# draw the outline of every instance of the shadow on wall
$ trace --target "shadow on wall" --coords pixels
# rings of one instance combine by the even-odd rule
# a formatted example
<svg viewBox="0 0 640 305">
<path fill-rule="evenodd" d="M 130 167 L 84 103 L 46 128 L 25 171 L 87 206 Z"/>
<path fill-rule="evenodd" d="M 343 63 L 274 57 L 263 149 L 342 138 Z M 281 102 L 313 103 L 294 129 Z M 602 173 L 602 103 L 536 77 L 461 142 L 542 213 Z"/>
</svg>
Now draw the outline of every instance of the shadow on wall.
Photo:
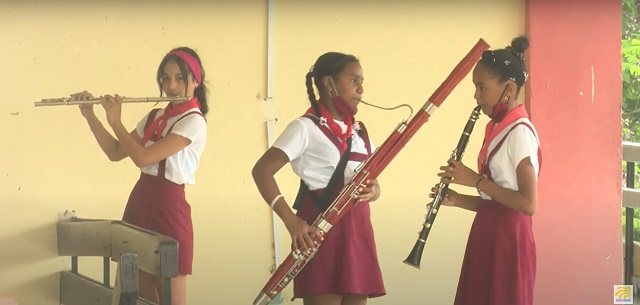
<svg viewBox="0 0 640 305">
<path fill-rule="evenodd" d="M 45 303 L 41 300 L 47 300 L 47 302 L 59 302 L 59 280 L 60 276 L 58 272 L 54 272 L 34 279 L 28 282 L 25 282 L 13 287 L 12 291 L 16 294 L 13 296 L 19 305 L 28 304 L 36 304 Z M 38 293 L 34 295 L 33 291 L 37 291 Z"/>
<path fill-rule="evenodd" d="M 55 223 L 45 224 L 0 239 L 0 244 L 3 248 L 0 252 L 0 271 L 6 276 L 0 284 L 0 295 L 10 298 L 14 298 L 20 304 L 36 304 L 41 303 L 43 298 L 49 300 L 57 300 L 59 293 L 59 272 L 63 265 L 68 265 L 68 258 L 57 256 L 57 248 L 56 227 Z M 51 264 L 51 260 L 57 260 L 58 264 Z M 6 295 L 6 291 L 11 291 L 12 295 Z M 33 291 L 39 291 L 38 295 L 34 295 Z"/>
</svg>

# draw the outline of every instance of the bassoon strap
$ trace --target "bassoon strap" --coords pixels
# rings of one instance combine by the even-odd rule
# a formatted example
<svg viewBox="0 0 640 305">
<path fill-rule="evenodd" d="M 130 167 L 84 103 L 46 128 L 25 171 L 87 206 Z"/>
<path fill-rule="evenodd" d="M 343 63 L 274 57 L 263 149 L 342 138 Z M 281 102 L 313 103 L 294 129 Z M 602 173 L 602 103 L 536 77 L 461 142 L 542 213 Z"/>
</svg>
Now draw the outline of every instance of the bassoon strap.
<svg viewBox="0 0 640 305">
<path fill-rule="evenodd" d="M 293 207 L 293 208 L 297 210 L 301 208 L 304 203 L 305 194 L 309 193 L 312 198 L 315 205 L 321 211 L 325 211 L 330 202 L 332 195 L 340 182 L 343 182 L 344 172 L 351 153 L 351 149 L 352 137 L 347 137 L 347 147 L 341 157 L 336 168 L 323 192 L 322 198 L 316 198 L 301 178 L 299 188 Z M 308 113 L 302 116 L 313 121 L 316 125 L 340 151 L 340 141 L 336 135 L 324 124 L 322 124 L 319 118 L 315 115 Z M 345 183 L 340 183 L 342 186 Z"/>
<path fill-rule="evenodd" d="M 313 199 L 313 202 L 320 211 L 325 211 L 329 204 L 338 185 L 342 185 L 345 183 L 338 183 L 343 181 L 345 169 L 350 156 L 352 138 L 350 136 L 347 140 L 347 147 L 345 151 L 342 155 L 336 169 L 331 177 L 320 198 L 316 198 L 301 178 L 300 183 L 299 190 L 293 205 L 293 208 L 297 210 L 301 208 L 304 202 L 304 197 L 308 192 Z"/>
</svg>

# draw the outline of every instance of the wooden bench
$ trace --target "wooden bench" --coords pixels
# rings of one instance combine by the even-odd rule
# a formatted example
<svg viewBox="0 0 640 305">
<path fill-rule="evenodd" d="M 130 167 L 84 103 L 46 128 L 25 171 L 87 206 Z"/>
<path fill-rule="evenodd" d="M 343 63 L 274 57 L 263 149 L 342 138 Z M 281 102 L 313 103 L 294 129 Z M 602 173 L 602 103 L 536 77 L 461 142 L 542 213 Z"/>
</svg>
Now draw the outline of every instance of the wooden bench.
<svg viewBox="0 0 640 305">
<path fill-rule="evenodd" d="M 74 217 L 57 223 L 57 243 L 59 256 L 71 256 L 71 271 L 61 271 L 60 278 L 60 304 L 69 305 L 111 304 L 116 305 L 151 305 L 152 303 L 138 297 L 138 269 L 163 279 L 166 304 L 170 305 L 171 295 L 171 278 L 178 276 L 178 242 L 168 237 L 135 226 L 122 221 L 106 220 L 82 219 Z M 78 272 L 78 256 L 88 256 L 103 257 L 103 281 L 99 282 Z M 116 278 L 114 287 L 110 286 L 110 260 L 117 261 Z"/>
</svg>

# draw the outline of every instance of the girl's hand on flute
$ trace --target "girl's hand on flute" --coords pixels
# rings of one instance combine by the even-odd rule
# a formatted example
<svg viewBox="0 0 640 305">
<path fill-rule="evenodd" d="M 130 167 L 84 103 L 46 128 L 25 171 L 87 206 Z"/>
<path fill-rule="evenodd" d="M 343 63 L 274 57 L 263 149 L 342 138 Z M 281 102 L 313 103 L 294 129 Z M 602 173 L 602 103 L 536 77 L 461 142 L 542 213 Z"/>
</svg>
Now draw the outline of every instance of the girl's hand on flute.
<svg viewBox="0 0 640 305">
<path fill-rule="evenodd" d="M 458 196 L 457 192 L 448 188 L 441 203 L 442 205 L 451 206 L 456 206 L 456 201 Z M 431 188 L 431 194 L 429 194 L 429 197 L 433 199 L 435 198 L 437 190 L 438 190 L 439 184 L 436 184 L 435 186 Z"/>
<path fill-rule="evenodd" d="M 368 201 L 372 202 L 376 200 L 380 197 L 380 188 L 377 179 L 371 179 L 366 181 L 366 186 L 364 187 L 360 187 L 358 190 L 359 196 L 358 194 L 356 198 L 360 201 Z"/>
<path fill-rule="evenodd" d="M 106 112 L 107 117 L 107 121 L 111 124 L 116 123 L 121 121 L 121 110 L 122 98 L 116 94 L 115 97 L 110 95 L 106 95 L 100 98 L 101 103 Z"/>
<path fill-rule="evenodd" d="M 474 187 L 481 176 L 466 166 L 462 162 L 451 159 L 448 162 L 454 166 L 449 166 L 449 165 L 441 167 L 440 168 L 443 172 L 436 174 L 441 178 L 441 182 L 446 183 L 460 184 L 465 186 Z"/>
<path fill-rule="evenodd" d="M 85 89 L 84 91 L 76 93 L 70 94 L 70 97 L 75 100 L 83 100 L 92 99 L 93 97 L 93 95 L 87 91 Z"/>
<path fill-rule="evenodd" d="M 93 104 L 80 104 L 79 106 L 81 113 L 83 116 L 83 117 L 87 118 L 96 114 L 94 113 L 93 108 Z"/>
<path fill-rule="evenodd" d="M 82 115 L 86 118 L 90 117 L 95 115 L 93 109 L 93 104 L 80 104 L 79 107 Z M 70 95 L 71 98 L 75 100 L 84 100 L 93 98 L 92 94 L 84 90 L 84 91 L 76 93 Z"/>
<path fill-rule="evenodd" d="M 316 246 L 312 238 L 314 235 L 322 237 L 319 233 L 317 229 L 309 225 L 303 220 L 295 214 L 291 214 L 291 216 L 284 221 L 285 225 L 291 236 L 292 244 L 292 252 L 297 250 L 309 253 L 313 250 L 315 250 Z"/>
</svg>

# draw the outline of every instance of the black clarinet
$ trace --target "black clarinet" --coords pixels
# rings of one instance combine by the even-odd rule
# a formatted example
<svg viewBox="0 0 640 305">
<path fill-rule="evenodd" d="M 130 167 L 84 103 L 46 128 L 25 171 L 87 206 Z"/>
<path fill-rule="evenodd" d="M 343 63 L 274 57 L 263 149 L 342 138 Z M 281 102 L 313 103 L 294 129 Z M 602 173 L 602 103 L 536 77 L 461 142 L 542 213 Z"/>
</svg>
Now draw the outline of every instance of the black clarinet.
<svg viewBox="0 0 640 305">
<path fill-rule="evenodd" d="M 442 182 L 438 184 L 436 195 L 433 201 L 427 205 L 425 221 L 419 237 L 410 253 L 404 263 L 419 269 L 422 255 L 428 236 L 433 224 L 440 206 L 448 189 L 448 184 L 442 183 Z M 451 158 L 457 161 L 461 160 L 465 149 L 476 122 L 480 115 L 481 107 L 477 106 L 473 110 L 465 126 L 456 148 L 453 152 Z M 449 166 L 453 166 L 450 162 Z"/>
</svg>

